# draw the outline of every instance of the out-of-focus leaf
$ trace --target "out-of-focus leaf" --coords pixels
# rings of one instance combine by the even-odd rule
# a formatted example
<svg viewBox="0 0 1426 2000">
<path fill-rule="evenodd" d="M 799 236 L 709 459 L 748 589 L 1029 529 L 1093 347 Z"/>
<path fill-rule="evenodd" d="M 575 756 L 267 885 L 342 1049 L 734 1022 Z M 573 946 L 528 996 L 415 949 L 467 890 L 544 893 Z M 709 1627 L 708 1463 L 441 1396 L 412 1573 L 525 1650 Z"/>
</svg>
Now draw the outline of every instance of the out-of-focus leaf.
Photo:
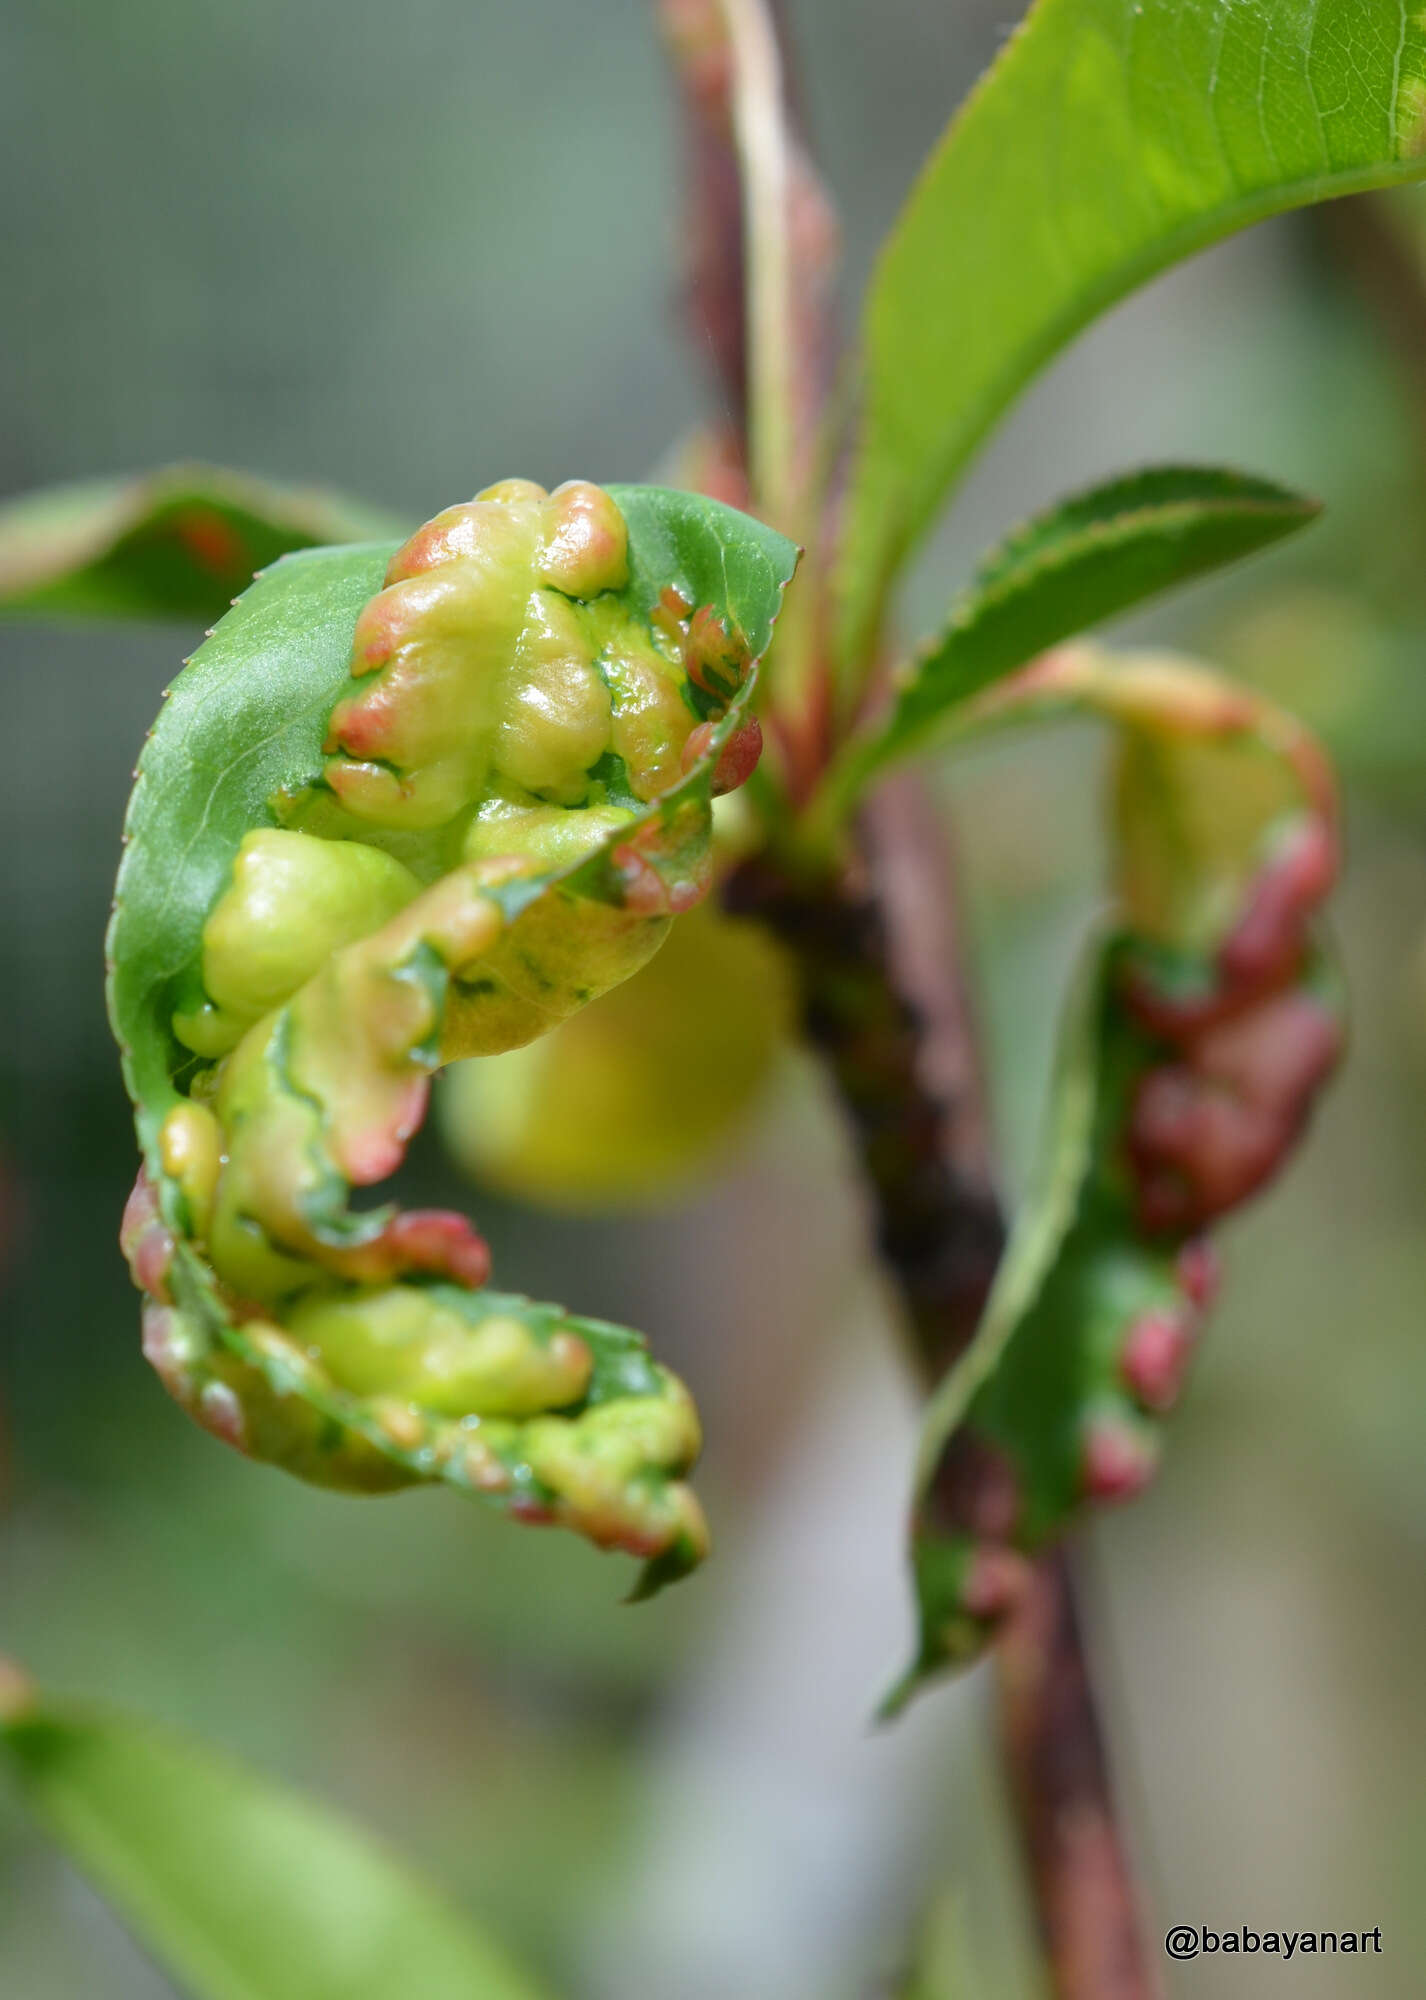
<svg viewBox="0 0 1426 2000">
<path fill-rule="evenodd" d="M 520 1046 L 639 968 L 710 883 L 714 776 L 741 731 L 797 548 L 762 525 L 713 501 L 647 488 L 558 490 L 511 482 L 429 524 L 404 548 L 402 575 L 384 590 L 391 544 L 302 551 L 257 579 L 175 682 L 139 763 L 110 933 L 110 1002 L 146 1164 L 124 1232 L 132 1268 L 147 1298 L 145 1350 L 180 1403 L 227 1442 L 315 1481 L 368 1490 L 439 1478 L 525 1520 L 560 1522 L 647 1559 L 645 1590 L 692 1567 L 706 1548 L 706 1526 L 683 1475 L 698 1454 L 698 1422 L 686 1389 L 626 1330 L 483 1287 L 489 1256 L 464 1217 L 353 1206 L 350 1194 L 392 1172 L 422 1115 L 430 1075 L 443 1062 Z M 290 967 L 249 1011 L 227 1012 L 211 949 L 223 901 L 228 979 Z M 337 933 L 324 932 L 332 869 L 357 885 Z M 244 886 L 267 853 L 279 871 L 250 903 Z M 372 647 L 424 671 L 385 681 Z M 375 739 L 365 702 L 378 689 L 377 724 L 399 735 Z M 531 777 L 517 784 L 501 759 L 519 756 Z"/>
<path fill-rule="evenodd" d="M 988 1982 L 972 1948 L 965 1900 L 960 1894 L 947 1893 L 938 1898 L 926 1917 L 918 1942 L 913 1969 L 897 1993 L 896 2000 L 993 2000 L 1003 1989 Z"/>
<path fill-rule="evenodd" d="M 40 490 L 0 507 L 0 609 L 92 618 L 140 617 L 211 621 L 221 616 L 256 573 L 285 553 L 322 544 L 362 541 L 401 534 L 403 524 L 393 515 L 321 488 L 286 486 L 228 470 L 200 465 L 181 465 L 142 475 Z"/>
<path fill-rule="evenodd" d="M 1426 168 L 1426 24 L 1400 0 L 1038 0 L 934 151 L 884 249 L 865 302 L 865 410 L 842 551 L 840 657 L 852 673 L 865 665 L 892 578 L 968 458 L 1025 381 L 1094 316 L 1159 271 L 1246 224 L 1305 203 L 1419 176 Z"/>
<path fill-rule="evenodd" d="M 955 706 L 1057 642 L 1083 632 L 1150 597 L 1241 558 L 1309 524 L 1320 512 L 1316 503 L 1270 482 L 1216 468 L 1168 466 L 1128 474 L 1061 503 L 1024 524 L 989 554 L 953 606 L 947 627 L 897 672 L 891 707 L 875 725 L 851 739 L 828 777 L 828 793 L 841 809 L 885 766 L 922 748 Z"/>
<path fill-rule="evenodd" d="M 1335 873 L 1335 813 L 1330 775 L 1318 748 L 1297 723 L 1253 694 L 1178 660 L 1149 654 L 1116 661 L 1086 646 L 1060 650 L 967 706 L 967 731 L 1079 711 L 1108 718 L 1119 730 L 1115 915 L 1089 953 L 1061 1040 L 1053 1116 L 1036 1186 L 1017 1220 L 979 1330 L 930 1402 L 918 1457 L 912 1547 L 920 1620 L 919 1655 L 888 1704 L 895 1708 L 935 1669 L 971 1658 L 1016 1605 L 1035 1551 L 1062 1533 L 1088 1502 L 1131 1498 L 1149 1481 L 1158 1458 L 1162 1420 L 1179 1393 L 1214 1281 L 1207 1227 L 1266 1183 L 1291 1150 L 1341 1046 L 1341 1000 L 1330 962 L 1310 925 Z"/>
<path fill-rule="evenodd" d="M 0 1718 L 0 1747 L 23 1795 L 56 1840 L 113 1904 L 136 1936 L 194 2000 L 456 2000 L 541 2000 L 544 1990 L 478 1928 L 355 1828 L 199 1745 L 125 1717 L 24 1701 Z"/>
</svg>

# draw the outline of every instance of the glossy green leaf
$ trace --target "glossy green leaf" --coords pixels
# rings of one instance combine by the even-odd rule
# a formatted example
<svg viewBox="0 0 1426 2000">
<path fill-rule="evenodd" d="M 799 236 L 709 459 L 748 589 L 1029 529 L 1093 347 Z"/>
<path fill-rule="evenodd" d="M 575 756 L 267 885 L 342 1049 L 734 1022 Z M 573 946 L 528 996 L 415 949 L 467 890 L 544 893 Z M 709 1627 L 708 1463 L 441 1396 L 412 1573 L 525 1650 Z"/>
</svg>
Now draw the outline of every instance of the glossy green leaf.
<svg viewBox="0 0 1426 2000">
<path fill-rule="evenodd" d="M 1289 1154 L 1342 1047 L 1341 992 L 1312 920 L 1334 877 L 1336 842 L 1331 778 L 1315 744 L 1296 723 L 1257 697 L 1175 659 L 1150 655 L 1116 661 L 1087 647 L 1062 650 L 969 706 L 983 729 L 1071 713 L 1098 715 L 1116 724 L 1122 739 L 1116 790 L 1116 909 L 1087 954 L 1062 1038 L 1051 1124 L 1037 1181 L 1016 1222 L 980 1328 L 929 1404 L 918 1457 L 912 1543 L 921 1637 L 913 1666 L 889 1701 L 894 1709 L 934 1670 L 972 1658 L 1015 1607 L 1035 1552 L 1064 1532 L 1091 1502 L 1130 1499 L 1149 1481 L 1159 1456 L 1163 1420 L 1179 1394 L 1214 1283 L 1208 1227 L 1263 1186 Z"/>
<path fill-rule="evenodd" d="M 1021 526 L 987 558 L 954 604 L 946 629 L 897 672 L 890 708 L 876 724 L 850 739 L 827 780 L 829 809 L 846 810 L 862 787 L 890 764 L 924 747 L 955 706 L 1050 646 L 1081 634 L 1146 599 L 1252 553 L 1312 522 L 1318 505 L 1271 482 L 1215 468 L 1169 466 L 1128 474 L 1066 501 Z"/>
<path fill-rule="evenodd" d="M 0 1721 L 0 1752 L 30 1807 L 191 2000 L 519 2000 L 539 2000 L 543 1990 L 470 1921 L 355 1828 L 197 1744 L 120 1716 L 35 1703 Z"/>
<path fill-rule="evenodd" d="M 934 151 L 884 249 L 865 302 L 865 410 L 842 551 L 840 657 L 853 674 L 868 660 L 891 579 L 970 456 L 1025 381 L 1099 312 L 1161 270 L 1243 225 L 1309 202 L 1419 176 L 1426 168 L 1426 25 L 1399 0 L 1038 0 Z"/>
<path fill-rule="evenodd" d="M 134 1275 L 147 1295 L 145 1350 L 180 1403 L 225 1440 L 315 1481 L 368 1490 L 439 1478 L 527 1520 L 561 1522 L 646 1559 L 645 1592 L 696 1563 L 707 1539 L 697 1502 L 680 1478 L 698 1452 L 698 1423 L 686 1390 L 626 1330 L 483 1287 L 486 1251 L 462 1217 L 353 1206 L 349 1196 L 398 1164 L 441 1062 L 518 1047 L 637 969 L 709 885 L 714 774 L 740 734 L 796 547 L 720 504 L 657 489 L 533 488 L 514 482 L 428 525 L 402 549 L 398 579 L 384 588 L 390 544 L 301 552 L 260 576 L 175 682 L 140 762 L 110 933 L 110 1003 L 146 1163 L 124 1230 Z M 539 582 L 609 555 L 617 523 L 619 587 Z M 462 744 L 475 759 L 470 796 L 439 791 Z M 219 978 L 258 983 L 247 1013 Z M 526 792 L 508 774 L 518 766 L 545 789 Z M 584 555 L 568 538 L 595 523 Z"/>
<path fill-rule="evenodd" d="M 62 486 L 37 492 L 0 507 L 0 610 L 93 618 L 139 617 L 211 621 L 221 616 L 257 572 L 291 550 L 400 533 L 402 524 L 390 514 L 323 489 L 287 486 L 203 465 L 181 465 L 143 475 Z"/>
</svg>

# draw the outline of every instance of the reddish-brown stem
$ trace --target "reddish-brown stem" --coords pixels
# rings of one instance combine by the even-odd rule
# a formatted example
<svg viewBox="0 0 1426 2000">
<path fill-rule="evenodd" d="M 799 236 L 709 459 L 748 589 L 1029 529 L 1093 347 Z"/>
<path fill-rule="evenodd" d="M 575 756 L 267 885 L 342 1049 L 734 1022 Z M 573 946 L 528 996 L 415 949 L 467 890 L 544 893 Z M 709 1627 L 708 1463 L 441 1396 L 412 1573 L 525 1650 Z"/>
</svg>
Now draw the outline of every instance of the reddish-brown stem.
<svg viewBox="0 0 1426 2000">
<path fill-rule="evenodd" d="M 762 856 L 743 864 L 724 886 L 727 905 L 763 919 L 789 949 L 800 976 L 804 1031 L 827 1063 L 849 1118 L 865 1171 L 878 1247 L 901 1296 L 920 1374 L 933 1384 L 975 1332 L 1003 1246 L 1005 1228 L 994 1186 L 976 1043 L 960 966 L 953 893 L 943 831 L 916 783 L 901 779 L 882 786 L 863 812 L 854 856 L 842 877 L 807 879 Z M 1013 1622 L 998 1653 L 1006 1755 L 1045 1951 L 1058 2000 L 1152 2000 L 1158 1989 L 1140 1947 L 1132 1886 L 1065 1559 L 1056 1553 L 1041 1561 L 1022 1616 Z M 707 344 L 736 432 L 724 459 L 736 479 L 746 476 L 747 375 L 745 231 L 731 108 L 731 59 L 719 0 L 659 0 L 683 93 L 690 174 L 686 254 L 689 310 L 700 345 Z M 810 452 L 828 381 L 827 281 L 833 232 L 817 185 L 799 150 L 795 434 L 798 455 Z M 812 700 L 794 731 L 781 719 L 785 769 L 795 795 L 809 789 L 828 751 L 825 705 Z M 798 587 L 816 594 L 804 631 L 817 636 L 825 581 L 816 522 L 799 531 L 815 546 Z"/>
<path fill-rule="evenodd" d="M 800 974 L 804 1031 L 827 1063 L 849 1117 L 866 1175 L 879 1250 L 899 1290 L 921 1376 L 932 1384 L 973 1337 L 1003 1244 L 1003 1223 L 994 1185 L 973 1023 L 960 973 L 954 897 L 944 839 L 936 815 L 914 780 L 898 779 L 880 788 L 862 816 L 856 860 L 836 885 L 780 877 L 764 858 L 745 865 L 726 886 L 729 905 L 764 919 L 791 950 Z M 1005 1758 L 1044 1950 L 1056 2000 L 1155 2000 L 1161 1989 L 1143 1948 L 1127 1846 L 1119 1823 L 1067 1559 L 1054 1551 L 1039 1561 L 1021 1614 L 1010 1622 L 996 1652 Z"/>
<path fill-rule="evenodd" d="M 1118 1817 L 1068 1557 L 1055 1549 L 1038 1560 L 1018 1614 L 1008 1622 L 995 1654 L 1008 1782 L 1026 1859 L 1041 1943 L 1057 2000 L 1155 2000 L 1162 1989 L 1145 1953 L 1126 1840 Z M 862 842 L 885 931 L 888 978 L 914 1026 L 916 1086 L 926 1102 L 919 1122 L 933 1130 L 943 1169 L 935 1182 L 948 1202 L 938 1227 L 945 1243 L 965 1242 L 968 1230 L 984 1250 L 999 1242 L 1003 1227 L 992 1190 L 991 1153 L 977 1043 L 959 963 L 954 886 L 946 841 L 934 810 L 913 781 L 882 786 L 863 817 Z M 937 1297 L 927 1292 L 921 1259 L 902 1272 L 890 1247 L 897 1233 L 882 1223 L 880 1240 L 912 1316 L 921 1371 L 933 1383 L 972 1337 L 993 1271 L 962 1267 L 964 1283 Z M 879 1183 L 874 1160 L 866 1159 L 878 1208 L 897 1200 L 897 1190 Z M 929 1235 L 937 1228 L 934 1212 L 925 1212 L 919 1227 Z"/>
<path fill-rule="evenodd" d="M 765 921 L 790 951 L 798 970 L 805 1035 L 826 1061 L 852 1126 L 871 1193 L 877 1245 L 899 1288 L 921 1371 L 933 1381 L 970 1337 L 980 1315 L 1004 1240 L 1000 1208 L 991 1182 L 966 1003 L 957 978 L 951 904 L 934 893 L 927 869 L 927 809 L 915 785 L 902 779 L 884 787 L 866 814 L 860 853 L 840 880 L 801 880 L 760 856 L 742 866 L 724 887 L 727 906 Z"/>
<path fill-rule="evenodd" d="M 1164 1990 L 1155 1966 L 1148 1961 L 1126 1849 L 1114 1807 L 1112 1787 L 1067 1554 L 1057 1549 L 1038 1560 L 1030 1586 L 997 1645 L 997 1664 L 1005 1764 L 1030 1877 L 1043 1950 L 1059 2000 L 1157 2000 Z"/>
<path fill-rule="evenodd" d="M 743 239 L 743 201 L 731 106 L 732 56 L 717 0 L 658 0 L 658 9 L 679 89 L 686 184 L 683 231 L 683 279 L 685 311 L 691 334 L 708 361 L 727 410 L 728 443 L 742 467 L 747 410 L 747 321 Z"/>
<path fill-rule="evenodd" d="M 1004 1244 L 1004 1225 L 996 1185 L 975 1025 L 962 969 L 956 903 L 944 830 L 923 788 L 913 776 L 901 775 L 881 785 L 860 815 L 859 842 L 881 954 L 885 992 L 901 1023 L 900 1122 L 917 1137 L 913 1172 L 889 1183 L 870 1156 L 866 1159 L 879 1211 L 879 1239 L 915 1328 L 919 1369 L 933 1382 L 969 1341 L 979 1321 Z"/>
</svg>

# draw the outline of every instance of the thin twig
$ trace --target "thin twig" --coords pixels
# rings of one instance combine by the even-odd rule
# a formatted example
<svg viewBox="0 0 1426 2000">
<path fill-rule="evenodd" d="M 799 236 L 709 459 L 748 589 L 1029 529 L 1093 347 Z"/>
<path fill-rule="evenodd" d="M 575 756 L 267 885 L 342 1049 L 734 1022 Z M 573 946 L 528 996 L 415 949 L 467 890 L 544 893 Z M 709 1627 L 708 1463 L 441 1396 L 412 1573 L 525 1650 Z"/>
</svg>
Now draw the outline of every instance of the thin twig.
<svg viewBox="0 0 1426 2000">
<path fill-rule="evenodd" d="M 1045 1956 L 1057 2000 L 1157 2000 L 1161 1987 L 1145 1952 L 1128 1847 L 1119 1821 L 1068 1557 L 1058 1549 L 1038 1560 L 1020 1612 L 1008 1622 L 995 1653 L 1005 1758 Z M 976 1242 L 991 1242 L 991 1149 L 976 1035 L 961 973 L 949 852 L 935 812 L 913 780 L 881 786 L 863 820 L 863 841 L 885 926 L 890 974 L 920 1029 L 917 1075 L 945 1162 L 940 1184 L 951 1204 L 940 1223 L 946 1242 L 966 1241 L 968 1204 Z M 938 1311 L 918 1256 L 903 1275 L 886 1247 L 890 1232 L 883 1223 L 880 1240 L 911 1308 L 923 1373 L 934 1382 L 973 1336 L 990 1276 L 958 1260 L 964 1283 L 947 1291 Z M 871 1159 L 866 1160 L 878 1203 L 896 1199 L 894 1190 L 880 1188 Z"/>
<path fill-rule="evenodd" d="M 799 583 L 783 612 L 768 676 L 764 723 L 770 723 L 787 791 L 796 802 L 808 795 L 825 760 L 830 726 L 830 685 L 823 629 L 827 610 L 825 490 L 831 467 L 826 422 L 834 362 L 832 295 L 839 248 L 836 218 L 811 162 L 789 94 L 780 8 L 771 0 L 660 0 L 660 12 L 684 98 L 691 179 L 685 222 L 687 295 L 699 346 L 706 346 L 738 435 L 702 443 L 700 456 L 718 496 L 750 508 L 804 546 Z"/>
<path fill-rule="evenodd" d="M 741 455 L 746 431 L 747 403 L 746 293 L 743 250 L 743 199 L 731 104 L 734 62 L 718 0 L 658 0 L 658 13 L 682 99 L 686 186 L 683 231 L 685 309 L 696 348 L 707 357 L 728 413 L 729 444 Z"/>
<path fill-rule="evenodd" d="M 932 1385 L 972 1338 L 1003 1246 L 1003 1221 L 995 1191 L 973 1020 L 963 986 L 948 858 L 937 817 L 914 780 L 901 778 L 879 787 L 863 815 L 857 859 L 839 884 L 782 879 L 764 858 L 745 865 L 726 887 L 730 904 L 769 923 L 792 953 L 801 977 L 804 1028 L 834 1078 L 859 1147 L 881 1256 L 900 1293 L 920 1375 Z M 1120 1827 L 1066 1558 L 1054 1552 L 1039 1562 L 1021 1615 L 1011 1620 L 996 1651 L 1006 1763 L 1047 1963 L 1057 2000 L 1156 2000 L 1160 1988 L 1143 1949 L 1128 1849 Z"/>
<path fill-rule="evenodd" d="M 1068 1556 L 1062 1548 L 1042 1557 L 1016 1614 L 1010 1619 L 996 1648 L 1002 1739 L 1007 1773 L 1030 1874 L 1043 1951 L 1059 2000 L 1157 2000 L 1163 1989 L 1156 1969 L 1146 1959 L 1135 1889 L 1115 1808 L 1106 1750 L 1087 1661 Z"/>
<path fill-rule="evenodd" d="M 864 810 L 856 853 L 841 879 L 797 877 L 765 855 L 743 864 L 723 887 L 727 905 L 762 918 L 789 949 L 800 976 L 805 1034 L 825 1059 L 852 1124 L 871 1196 L 878 1249 L 901 1295 L 922 1378 L 933 1384 L 974 1335 L 1004 1243 L 1004 1225 L 994 1183 L 976 1040 L 963 982 L 945 835 L 915 781 L 884 783 Z M 781 631 L 777 672 L 801 694 L 827 686 L 820 650 L 825 592 L 825 521 L 798 518 L 822 437 L 830 375 L 828 283 L 836 252 L 830 211 L 790 122 L 784 62 L 768 0 L 660 0 L 693 121 L 695 171 L 690 296 L 731 407 L 753 423 L 753 497 L 763 511 L 813 545 L 798 592 L 813 599 L 794 662 Z M 1010 1624 L 998 1655 L 1006 1753 L 1046 1955 L 1058 2000 L 1153 2000 L 1159 1989 L 1141 1953 L 1133 1891 L 1065 1559 L 1055 1554 L 1041 1561 L 1022 1616 Z M 804 702 L 801 731 L 785 737 L 794 792 L 811 790 L 828 749 L 826 707 Z M 728 185 L 735 127 L 747 193 Z M 741 334 L 728 316 L 735 299 L 746 317 Z"/>
<path fill-rule="evenodd" d="M 744 187 L 743 258 L 747 289 L 747 419 L 752 490 L 760 510 L 775 524 L 790 522 L 796 507 L 793 420 L 795 401 L 794 317 L 790 235 L 790 157 L 781 60 L 775 27 L 763 0 L 721 0 L 733 62 L 732 110 Z"/>
<path fill-rule="evenodd" d="M 902 1120 L 919 1138 L 914 1175 L 890 1182 L 867 1161 L 880 1216 L 878 1237 L 916 1331 L 918 1367 L 930 1383 L 936 1381 L 974 1335 L 1003 1249 L 1005 1230 L 992 1162 L 992 1150 L 976 1029 L 962 967 L 956 900 L 943 827 L 919 780 L 904 774 L 880 786 L 864 807 L 858 834 L 879 930 L 886 988 L 903 1021 Z"/>
<path fill-rule="evenodd" d="M 885 785 L 867 812 L 863 850 L 841 881 L 800 880 L 761 855 L 744 864 L 723 887 L 726 906 L 764 921 L 790 951 L 798 972 L 804 1033 L 826 1062 L 850 1121 L 867 1176 L 878 1248 L 902 1295 L 920 1372 L 933 1381 L 967 1342 L 980 1316 L 1004 1241 L 1001 1214 L 990 1176 L 965 998 L 956 976 L 951 904 L 931 891 L 925 872 L 924 804 L 911 780 Z"/>
</svg>

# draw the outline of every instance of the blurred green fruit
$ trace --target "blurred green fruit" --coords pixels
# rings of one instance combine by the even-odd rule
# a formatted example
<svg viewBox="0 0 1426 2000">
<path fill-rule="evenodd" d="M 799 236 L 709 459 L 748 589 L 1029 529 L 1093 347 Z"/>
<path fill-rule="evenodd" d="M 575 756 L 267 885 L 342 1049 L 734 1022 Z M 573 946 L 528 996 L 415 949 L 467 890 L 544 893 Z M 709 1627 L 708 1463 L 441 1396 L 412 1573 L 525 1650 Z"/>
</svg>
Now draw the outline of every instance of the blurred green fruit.
<svg viewBox="0 0 1426 2000">
<path fill-rule="evenodd" d="M 649 1203 L 675 1196 L 729 1145 L 769 1078 L 794 1016 L 791 973 L 780 952 L 760 927 L 725 916 L 709 902 L 676 920 L 667 941 L 644 969 L 551 1032 L 512 1052 L 453 1065 L 443 1078 L 438 1104 L 444 1135 L 456 1159 L 477 1179 L 502 1192 L 556 1206 L 587 1208 Z"/>
</svg>

